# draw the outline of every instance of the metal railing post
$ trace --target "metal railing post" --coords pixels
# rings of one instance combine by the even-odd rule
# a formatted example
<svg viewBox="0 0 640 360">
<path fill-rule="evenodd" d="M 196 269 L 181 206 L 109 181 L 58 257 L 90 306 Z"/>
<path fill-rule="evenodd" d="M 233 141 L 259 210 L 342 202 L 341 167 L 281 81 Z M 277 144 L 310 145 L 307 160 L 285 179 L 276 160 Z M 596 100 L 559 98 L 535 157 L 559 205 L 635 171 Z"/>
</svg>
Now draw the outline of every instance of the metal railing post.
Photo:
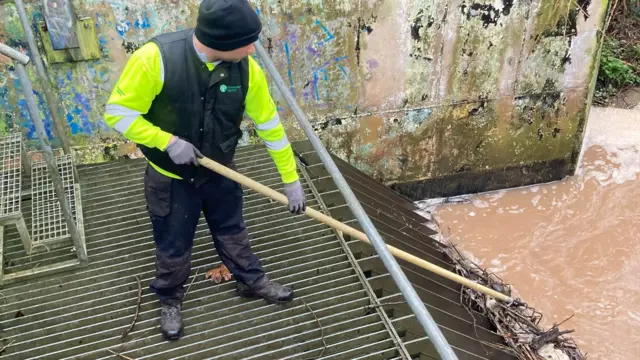
<svg viewBox="0 0 640 360">
<path fill-rule="evenodd" d="M 24 4 L 22 0 L 14 0 L 16 5 L 17 12 L 25 32 L 26 38 L 32 58 L 50 110 L 52 119 L 56 134 L 59 137 L 65 154 L 71 154 L 70 145 L 66 131 L 67 127 L 60 115 L 57 98 L 56 100 L 48 77 L 45 70 L 41 55 L 37 46 L 32 29 L 25 10 Z"/>
<path fill-rule="evenodd" d="M 81 264 L 86 264 L 88 260 L 85 246 L 82 246 L 82 240 L 73 219 L 71 207 L 67 199 L 53 151 L 48 140 L 40 113 L 33 91 L 32 85 L 24 66 L 29 63 L 30 58 L 14 49 L 4 44 L 0 43 L 0 53 L 9 57 L 13 60 L 14 66 L 20 82 L 27 105 L 28 110 L 35 127 L 36 133 L 39 139 L 41 148 L 44 154 L 44 158 L 54 185 L 54 189 L 61 206 L 62 212 L 74 245 L 76 249 L 77 256 Z"/>
<path fill-rule="evenodd" d="M 371 242 L 374 248 L 415 314 L 418 321 L 422 326 L 442 359 L 449 360 L 458 360 L 456 355 L 426 308 L 424 304 L 392 255 L 386 245 L 339 170 L 312 127 L 308 119 L 297 103 L 263 46 L 258 39 L 255 44 L 256 50 L 276 84 L 320 158 L 356 218 Z"/>
</svg>

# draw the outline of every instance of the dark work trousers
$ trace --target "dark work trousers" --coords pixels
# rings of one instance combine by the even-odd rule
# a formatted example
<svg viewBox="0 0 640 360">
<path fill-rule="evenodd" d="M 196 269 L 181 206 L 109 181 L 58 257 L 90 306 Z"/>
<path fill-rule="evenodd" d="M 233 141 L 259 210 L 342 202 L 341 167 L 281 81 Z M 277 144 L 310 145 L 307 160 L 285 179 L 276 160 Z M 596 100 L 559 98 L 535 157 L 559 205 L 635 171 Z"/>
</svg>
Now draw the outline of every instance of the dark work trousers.
<svg viewBox="0 0 640 360">
<path fill-rule="evenodd" d="M 239 184 L 218 174 L 203 184 L 197 187 L 187 181 L 169 178 L 156 171 L 152 166 L 148 165 L 145 174 L 145 194 L 148 210 L 153 227 L 153 234 L 156 247 L 156 276 L 151 285 L 151 290 L 158 295 L 160 301 L 172 305 L 181 304 L 186 289 L 185 285 L 191 272 L 191 254 L 196 227 L 202 210 L 212 236 L 214 245 L 221 260 L 233 275 L 236 281 L 242 282 L 251 287 L 258 285 L 267 280 L 258 258 L 252 251 L 246 225 L 243 219 L 243 193 Z"/>
</svg>

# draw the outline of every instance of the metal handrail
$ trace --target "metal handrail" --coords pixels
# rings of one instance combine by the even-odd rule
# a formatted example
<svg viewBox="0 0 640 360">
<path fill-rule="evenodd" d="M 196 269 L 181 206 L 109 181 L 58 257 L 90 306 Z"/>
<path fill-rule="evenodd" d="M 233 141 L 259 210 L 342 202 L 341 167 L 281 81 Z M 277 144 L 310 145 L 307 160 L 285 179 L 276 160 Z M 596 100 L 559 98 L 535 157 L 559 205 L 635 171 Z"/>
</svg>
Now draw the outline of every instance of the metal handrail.
<svg viewBox="0 0 640 360">
<path fill-rule="evenodd" d="M 41 55 L 39 50 L 31 27 L 31 23 L 28 18 L 23 1 L 21 0 L 14 0 L 16 10 L 24 31 L 26 40 L 33 59 L 33 63 L 35 66 L 45 97 L 49 106 L 54 129 L 60 141 L 65 154 L 71 154 L 70 145 L 69 140 L 65 131 L 65 124 L 60 115 L 58 104 L 45 70 Z M 45 1 L 43 6 L 47 6 Z"/>
<path fill-rule="evenodd" d="M 75 248 L 80 264 L 85 265 L 88 261 L 86 246 L 82 246 L 82 240 L 74 222 L 71 207 L 67 199 L 54 154 L 45 131 L 44 124 L 42 120 L 36 99 L 33 93 L 33 88 L 25 67 L 30 61 L 29 57 L 14 49 L 0 42 L 0 54 L 6 55 L 13 60 L 14 66 L 20 82 L 27 105 L 28 110 L 34 125 L 47 166 L 54 185 L 55 192 L 61 205 L 61 209 Z"/>
<path fill-rule="evenodd" d="M 255 43 L 256 52 L 265 64 L 266 68 L 290 107 L 298 122 L 310 141 L 343 197 L 364 231 L 409 305 L 442 359 L 449 360 L 457 360 L 457 357 L 411 284 L 392 255 L 378 232 L 339 170 L 318 136 L 314 131 L 308 119 L 289 90 L 263 46 L 258 39 Z"/>
</svg>

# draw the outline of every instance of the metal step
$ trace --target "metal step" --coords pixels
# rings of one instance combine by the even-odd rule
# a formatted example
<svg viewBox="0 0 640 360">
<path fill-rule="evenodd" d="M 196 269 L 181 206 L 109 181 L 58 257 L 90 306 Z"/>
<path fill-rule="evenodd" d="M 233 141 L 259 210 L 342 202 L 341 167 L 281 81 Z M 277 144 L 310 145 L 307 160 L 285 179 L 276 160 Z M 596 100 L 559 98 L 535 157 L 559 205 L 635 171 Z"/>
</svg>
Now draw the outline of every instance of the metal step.
<svg viewBox="0 0 640 360">
<path fill-rule="evenodd" d="M 53 181 L 50 177 L 46 162 L 43 160 L 32 162 L 31 173 L 32 198 L 31 217 L 31 235 L 34 246 L 42 245 L 69 240 L 70 242 L 70 233 L 62 213 L 62 209 L 55 191 Z M 57 157 L 56 160 L 62 185 L 68 201 L 71 208 L 73 219 L 77 226 L 83 224 L 78 224 L 79 206 L 77 202 L 78 195 L 74 177 L 72 156 L 70 154 Z"/>
<path fill-rule="evenodd" d="M 4 250 L 8 239 L 6 235 L 7 230 L 15 232 L 18 245 L 23 252 L 32 252 L 33 242 L 23 215 L 22 206 L 23 171 L 28 171 L 28 160 L 25 153 L 21 133 L 17 132 L 11 132 L 0 139 L 0 284 L 17 278 L 25 273 L 15 273 L 11 267 L 11 263 L 6 261 L 7 256 Z"/>
<path fill-rule="evenodd" d="M 21 213 L 22 162 L 21 158 L 22 148 L 22 139 L 20 133 L 11 133 L 1 138 L 0 139 L 0 162 L 0 218 L 10 217 Z"/>
</svg>

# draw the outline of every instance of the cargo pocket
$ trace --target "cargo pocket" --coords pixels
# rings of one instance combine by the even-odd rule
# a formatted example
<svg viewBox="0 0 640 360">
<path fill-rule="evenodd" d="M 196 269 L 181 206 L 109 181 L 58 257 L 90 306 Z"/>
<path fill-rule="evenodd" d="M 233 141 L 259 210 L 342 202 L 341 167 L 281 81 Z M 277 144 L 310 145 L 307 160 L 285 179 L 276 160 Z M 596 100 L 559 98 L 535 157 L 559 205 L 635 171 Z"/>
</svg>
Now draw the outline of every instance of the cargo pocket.
<svg viewBox="0 0 640 360">
<path fill-rule="evenodd" d="M 150 165 L 148 165 L 145 174 L 144 182 L 145 188 L 145 196 L 147 203 L 147 208 L 151 215 L 163 217 L 169 214 L 171 206 L 171 189 L 172 179 L 159 173 Z"/>
</svg>

